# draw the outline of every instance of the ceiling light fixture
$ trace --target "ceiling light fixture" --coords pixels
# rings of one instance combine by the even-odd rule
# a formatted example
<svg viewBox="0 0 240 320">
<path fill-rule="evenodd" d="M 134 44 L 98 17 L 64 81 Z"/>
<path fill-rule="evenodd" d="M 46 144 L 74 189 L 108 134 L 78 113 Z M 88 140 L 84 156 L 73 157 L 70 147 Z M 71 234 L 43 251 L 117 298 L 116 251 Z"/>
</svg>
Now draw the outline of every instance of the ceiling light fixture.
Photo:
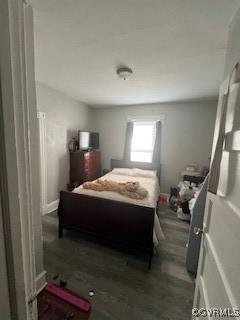
<svg viewBox="0 0 240 320">
<path fill-rule="evenodd" d="M 127 80 L 133 73 L 133 71 L 128 67 L 119 67 L 116 71 L 116 72 L 118 75 L 120 79 Z"/>
</svg>

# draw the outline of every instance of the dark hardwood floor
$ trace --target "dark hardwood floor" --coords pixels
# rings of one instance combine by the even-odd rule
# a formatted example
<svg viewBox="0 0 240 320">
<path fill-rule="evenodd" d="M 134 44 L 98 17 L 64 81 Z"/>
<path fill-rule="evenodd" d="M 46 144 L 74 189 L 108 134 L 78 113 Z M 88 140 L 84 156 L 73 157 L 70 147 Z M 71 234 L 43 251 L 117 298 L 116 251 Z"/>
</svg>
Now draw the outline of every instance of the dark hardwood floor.
<svg viewBox="0 0 240 320">
<path fill-rule="evenodd" d="M 166 237 L 159 246 L 160 252 L 154 256 L 151 271 L 147 271 L 147 257 L 139 255 L 135 256 L 106 245 L 95 240 L 87 238 L 75 232 L 64 231 L 63 239 L 58 239 L 57 220 L 56 212 L 43 216 L 44 259 L 48 282 L 53 282 L 53 277 L 59 274 L 61 279 L 67 280 L 67 287 L 80 295 L 89 299 L 92 303 L 92 313 L 90 319 L 95 320 L 108 320 L 112 319 L 123 320 L 153 320 L 157 319 L 166 320 L 187 320 L 191 318 L 191 312 L 194 290 L 194 282 L 185 269 L 185 255 L 189 224 L 177 219 L 175 213 L 167 208 L 160 208 L 160 221 Z M 92 298 L 88 296 L 90 290 L 94 290 L 95 294 Z"/>
</svg>

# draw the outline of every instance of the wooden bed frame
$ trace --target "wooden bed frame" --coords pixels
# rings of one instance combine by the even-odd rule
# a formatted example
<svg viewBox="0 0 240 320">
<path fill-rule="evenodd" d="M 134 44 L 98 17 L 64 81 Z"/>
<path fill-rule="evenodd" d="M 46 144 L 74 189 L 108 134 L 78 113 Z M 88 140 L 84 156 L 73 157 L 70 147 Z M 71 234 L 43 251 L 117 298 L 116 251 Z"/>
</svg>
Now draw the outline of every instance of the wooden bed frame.
<svg viewBox="0 0 240 320">
<path fill-rule="evenodd" d="M 153 253 L 153 230 L 155 209 L 117 201 L 95 197 L 87 195 L 74 193 L 66 191 L 60 191 L 60 200 L 58 209 L 59 225 L 59 238 L 63 237 L 63 229 L 73 229 L 84 233 L 91 234 L 104 239 L 121 246 L 125 246 L 130 249 L 135 251 L 140 250 L 145 252 L 149 255 L 148 268 L 151 269 L 151 264 Z M 158 176 L 160 176 L 160 163 L 149 163 L 133 162 L 121 160 L 117 160 L 111 159 L 111 168 L 121 168 L 125 167 L 130 168 L 137 168 L 153 170 L 157 170 Z"/>
</svg>

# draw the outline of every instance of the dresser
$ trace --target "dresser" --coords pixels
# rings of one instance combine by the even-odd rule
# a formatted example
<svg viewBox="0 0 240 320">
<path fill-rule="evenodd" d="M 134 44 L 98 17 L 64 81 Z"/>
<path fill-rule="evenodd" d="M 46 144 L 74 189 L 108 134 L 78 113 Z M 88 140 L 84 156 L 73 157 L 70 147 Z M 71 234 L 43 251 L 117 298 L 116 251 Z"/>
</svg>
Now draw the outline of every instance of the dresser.
<svg viewBox="0 0 240 320">
<path fill-rule="evenodd" d="M 86 181 L 91 181 L 97 179 L 101 174 L 101 156 L 100 151 L 79 151 L 75 152 L 70 152 L 70 184 L 79 185 Z"/>
</svg>

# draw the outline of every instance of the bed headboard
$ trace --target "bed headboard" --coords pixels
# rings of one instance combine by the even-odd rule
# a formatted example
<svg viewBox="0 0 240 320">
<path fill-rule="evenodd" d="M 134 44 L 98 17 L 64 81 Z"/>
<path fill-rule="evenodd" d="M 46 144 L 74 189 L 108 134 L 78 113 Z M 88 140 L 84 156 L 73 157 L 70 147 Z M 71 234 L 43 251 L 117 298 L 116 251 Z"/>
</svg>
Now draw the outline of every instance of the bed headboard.
<svg viewBox="0 0 240 320">
<path fill-rule="evenodd" d="M 142 162 L 136 162 L 125 160 L 123 160 L 111 159 L 111 169 L 116 168 L 138 168 L 146 170 L 156 170 L 157 172 L 158 177 L 160 178 L 161 166 L 162 165 L 157 162 L 150 163 Z"/>
</svg>

